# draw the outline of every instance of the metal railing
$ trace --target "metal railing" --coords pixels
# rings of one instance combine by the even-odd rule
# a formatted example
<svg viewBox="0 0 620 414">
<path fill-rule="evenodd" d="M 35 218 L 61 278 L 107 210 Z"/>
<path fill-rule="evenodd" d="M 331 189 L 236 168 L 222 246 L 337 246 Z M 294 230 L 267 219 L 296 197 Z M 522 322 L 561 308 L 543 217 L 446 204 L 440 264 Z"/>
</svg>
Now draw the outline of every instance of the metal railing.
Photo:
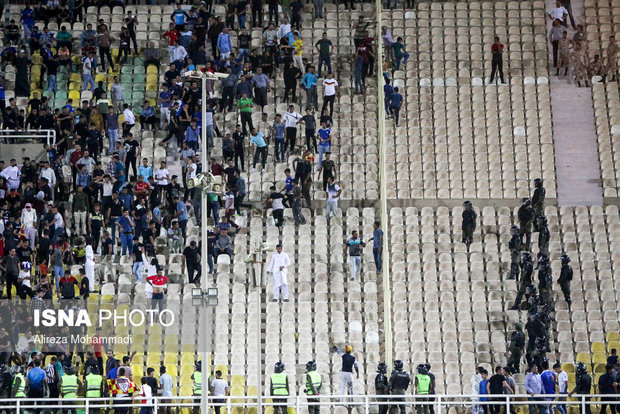
<svg viewBox="0 0 620 414">
<path fill-rule="evenodd" d="M 292 407 L 299 413 L 301 409 L 319 405 L 327 409 L 340 406 L 360 409 L 366 414 L 374 412 L 381 406 L 401 406 L 421 409 L 433 407 L 436 414 L 447 413 L 450 408 L 455 407 L 471 409 L 475 406 L 500 406 L 505 408 L 505 413 L 510 413 L 515 406 L 538 406 L 540 412 L 540 408 L 562 405 L 579 407 L 581 414 L 586 414 L 588 406 L 604 404 L 619 406 L 620 402 L 614 395 L 575 395 L 568 401 L 565 394 L 546 394 L 536 395 L 521 394 L 517 395 L 486 395 L 491 401 L 478 401 L 480 395 L 433 395 L 429 396 L 411 395 L 356 395 L 350 396 L 318 395 L 309 400 L 306 395 L 286 396 L 286 402 L 273 403 L 268 400 L 261 405 L 275 407 Z M 26 398 L 0 399 L 0 410 L 9 410 L 17 414 L 32 410 L 69 409 L 82 409 L 87 414 L 92 411 L 109 408 L 144 408 L 141 395 L 130 398 L 88 398 L 56 399 L 44 398 L 34 399 Z M 168 408 L 179 408 L 199 409 L 202 398 L 196 396 L 176 397 L 153 397 L 151 406 L 155 413 Z M 240 396 L 218 397 L 208 396 L 210 406 L 226 407 L 228 414 L 233 409 L 245 409 L 256 408 L 259 404 L 257 396 Z"/>
<path fill-rule="evenodd" d="M 27 129 L 29 130 L 4 130 L 0 131 L 0 139 L 4 139 L 6 144 L 40 143 L 46 143 L 52 146 L 56 144 L 56 131 L 52 129 L 33 130 Z"/>
</svg>

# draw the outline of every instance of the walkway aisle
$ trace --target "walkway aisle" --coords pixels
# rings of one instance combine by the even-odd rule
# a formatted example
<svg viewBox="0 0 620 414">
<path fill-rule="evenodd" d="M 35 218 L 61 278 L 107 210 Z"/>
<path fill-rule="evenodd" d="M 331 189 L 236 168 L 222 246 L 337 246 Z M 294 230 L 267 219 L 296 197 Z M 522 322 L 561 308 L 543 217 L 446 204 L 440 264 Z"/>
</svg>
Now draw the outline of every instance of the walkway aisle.
<svg viewBox="0 0 620 414">
<path fill-rule="evenodd" d="M 556 68 L 550 67 L 550 82 L 551 102 L 556 163 L 558 204 L 562 206 L 591 205 L 602 205 L 603 197 L 594 113 L 591 88 L 579 88 L 575 85 L 569 83 L 567 78 L 554 76 Z M 583 23 L 583 0 L 572 0 L 572 10 L 577 24 Z M 546 0 L 547 11 L 554 7 L 555 0 Z M 574 32 L 569 22 L 568 29 L 570 39 Z M 553 61 L 551 52 L 548 59 L 551 67 Z M 551 24 L 549 20 L 547 30 Z"/>
</svg>

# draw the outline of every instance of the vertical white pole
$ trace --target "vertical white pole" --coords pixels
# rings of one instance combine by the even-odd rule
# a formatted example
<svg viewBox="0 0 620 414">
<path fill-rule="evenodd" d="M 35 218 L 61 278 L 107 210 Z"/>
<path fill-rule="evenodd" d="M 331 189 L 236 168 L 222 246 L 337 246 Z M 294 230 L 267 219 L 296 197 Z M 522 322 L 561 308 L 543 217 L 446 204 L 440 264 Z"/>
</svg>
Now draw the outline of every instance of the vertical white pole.
<svg viewBox="0 0 620 414">
<path fill-rule="evenodd" d="M 257 376 L 258 380 L 257 393 L 257 414 L 262 414 L 263 410 L 262 403 L 262 369 L 261 371 L 262 362 L 261 353 L 262 355 L 261 339 L 262 335 L 261 318 L 262 313 L 261 304 L 261 291 L 262 269 L 260 264 L 253 263 L 252 270 L 254 273 L 254 278 L 256 286 L 256 292 L 257 296 L 256 301 L 256 311 L 259 319 L 258 324 L 258 329 L 256 337 Z M 257 260 L 258 262 L 262 256 L 257 256 Z M 258 251 L 254 254 L 261 255 L 260 251 Z"/>
<path fill-rule="evenodd" d="M 202 414 L 208 414 L 208 389 L 209 373 L 208 364 L 210 336 L 210 320 L 207 310 L 207 302 L 201 304 L 201 309 L 202 319 L 206 325 L 204 330 L 203 337 L 204 341 L 202 353 L 201 372 L 202 377 L 201 398 L 201 410 Z M 201 280 L 201 288 L 203 295 L 203 299 L 207 292 L 208 284 L 207 258 L 208 254 L 208 245 L 207 240 L 208 236 L 207 229 L 207 202 L 206 191 L 201 188 L 196 190 L 201 192 Z M 202 168 L 202 172 L 206 174 L 208 167 L 207 151 L 206 120 L 206 113 L 205 109 L 206 99 L 206 79 L 204 76 L 201 80 L 202 94 L 201 98 L 202 108 L 202 125 L 201 129 L 202 147 L 201 156 Z"/>
</svg>

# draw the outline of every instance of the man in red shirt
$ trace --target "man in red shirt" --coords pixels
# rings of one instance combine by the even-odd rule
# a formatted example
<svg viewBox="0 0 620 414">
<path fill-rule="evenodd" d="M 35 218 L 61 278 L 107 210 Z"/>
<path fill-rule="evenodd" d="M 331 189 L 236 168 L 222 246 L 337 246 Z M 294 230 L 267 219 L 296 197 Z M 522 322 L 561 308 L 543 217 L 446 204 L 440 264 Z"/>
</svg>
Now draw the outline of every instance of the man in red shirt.
<svg viewBox="0 0 620 414">
<path fill-rule="evenodd" d="M 152 296 L 151 309 L 158 307 L 160 312 L 163 310 L 164 302 L 164 295 L 166 288 L 166 283 L 168 282 L 168 278 L 163 274 L 163 269 L 160 265 L 157 268 L 157 275 L 147 277 L 147 281 L 153 286 L 153 292 Z"/>
<path fill-rule="evenodd" d="M 175 43 L 179 37 L 179 33 L 175 28 L 174 24 L 172 22 L 169 26 L 169 30 L 165 32 L 162 36 L 162 38 L 167 38 L 168 40 L 168 48 L 170 56 L 170 62 L 174 62 L 174 56 L 173 58 L 175 47 Z"/>
<path fill-rule="evenodd" d="M 493 83 L 495 75 L 496 69 L 499 73 L 499 76 L 502 84 L 506 83 L 504 79 L 503 70 L 503 64 L 502 55 L 504 51 L 504 45 L 500 42 L 499 37 L 496 36 L 494 39 L 494 43 L 491 47 L 492 57 L 492 70 L 490 78 L 489 83 Z"/>
<path fill-rule="evenodd" d="M 143 175 L 139 175 L 136 183 L 134 187 L 134 193 L 137 197 L 142 198 L 146 198 L 150 193 L 150 187 L 149 183 L 145 182 L 144 179 Z"/>
</svg>

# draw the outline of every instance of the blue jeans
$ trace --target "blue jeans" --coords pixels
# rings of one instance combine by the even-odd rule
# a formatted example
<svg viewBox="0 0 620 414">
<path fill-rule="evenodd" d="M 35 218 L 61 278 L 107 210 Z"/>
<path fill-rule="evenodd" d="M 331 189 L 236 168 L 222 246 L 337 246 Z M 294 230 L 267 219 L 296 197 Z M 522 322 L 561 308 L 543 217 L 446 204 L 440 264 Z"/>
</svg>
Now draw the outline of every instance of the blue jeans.
<svg viewBox="0 0 620 414">
<path fill-rule="evenodd" d="M 84 91 L 89 90 L 92 92 L 95 88 L 95 84 L 94 80 L 90 74 L 84 74 L 82 75 L 83 79 L 83 89 Z M 89 87 L 86 86 L 88 85 Z"/>
<path fill-rule="evenodd" d="M 318 163 L 318 169 L 322 168 L 321 167 L 323 155 L 325 152 L 329 152 L 330 150 L 330 145 L 325 145 L 319 144 L 318 147 L 319 160 Z"/>
<path fill-rule="evenodd" d="M 29 41 L 30 37 L 31 34 L 33 30 L 34 24 L 24 24 L 24 38 L 26 43 Z"/>
<path fill-rule="evenodd" d="M 276 162 L 285 162 L 285 142 L 284 137 L 280 138 L 276 138 L 275 141 L 275 152 Z"/>
<path fill-rule="evenodd" d="M 376 266 L 377 271 L 381 271 L 382 269 L 382 250 L 381 252 L 380 248 L 373 248 L 373 253 L 374 259 Z"/>
<path fill-rule="evenodd" d="M 212 213 L 213 215 L 214 221 L 216 225 L 219 221 L 219 206 L 218 202 L 209 202 L 207 207 L 208 207 L 207 217 Z"/>
<path fill-rule="evenodd" d="M 561 404 L 557 404 L 556 407 L 560 413 L 561 414 L 567 414 L 567 410 L 566 405 L 565 403 Z M 564 402 L 566 401 L 566 397 L 558 397 L 558 402 Z"/>
<path fill-rule="evenodd" d="M 307 89 L 306 90 L 307 99 L 306 104 L 306 109 L 310 109 L 314 108 L 314 110 L 318 110 L 318 100 L 317 89 L 315 85 L 314 85 Z"/>
<path fill-rule="evenodd" d="M 164 301 L 164 293 L 152 293 L 151 309 L 156 309 L 154 308 L 159 307 L 159 311 L 163 311 Z"/>
<path fill-rule="evenodd" d="M 142 279 L 144 264 L 143 262 L 135 262 L 133 265 L 132 273 L 134 274 L 138 283 L 142 282 Z"/>
<path fill-rule="evenodd" d="M 110 153 L 112 154 L 115 150 L 115 144 L 118 139 L 118 129 L 108 129 L 108 133 L 110 148 Z"/>
<path fill-rule="evenodd" d="M 133 233 L 126 233 L 124 232 L 120 234 L 121 240 L 122 255 L 126 255 L 127 252 L 130 256 L 132 254 L 133 250 Z"/>
<path fill-rule="evenodd" d="M 213 274 L 214 269 L 214 265 L 213 256 L 210 254 L 208 254 L 207 257 L 207 262 L 209 270 L 208 272 L 209 274 Z"/>
<path fill-rule="evenodd" d="M 396 68 L 397 70 L 400 69 L 401 58 L 402 59 L 404 58 L 403 64 L 406 65 L 408 60 L 410 56 L 410 54 L 406 52 L 403 52 L 401 55 L 396 57 Z"/>
<path fill-rule="evenodd" d="M 248 59 L 249 55 L 249 49 L 241 48 L 240 47 L 238 57 L 239 59 L 243 59 L 244 62 Z"/>
<path fill-rule="evenodd" d="M 392 7 L 390 7 L 390 0 L 387 0 L 386 7 L 387 8 L 394 8 L 394 9 L 398 7 L 398 0 L 392 0 Z"/>
<path fill-rule="evenodd" d="M 363 93 L 364 91 L 364 84 L 361 71 L 355 71 L 354 74 L 355 88 L 355 92 L 358 93 Z"/>
<path fill-rule="evenodd" d="M 56 94 L 58 88 L 57 84 L 57 80 L 55 75 L 49 75 L 48 78 L 48 85 L 47 90 L 49 91 L 53 91 L 54 94 Z"/>
<path fill-rule="evenodd" d="M 247 16 L 245 15 L 241 15 L 239 16 L 238 17 L 238 21 L 240 28 L 244 28 L 245 27 L 246 19 Z"/>
<path fill-rule="evenodd" d="M 328 73 L 332 71 L 331 64 L 331 59 L 329 55 L 325 55 L 321 54 L 319 55 L 318 70 L 318 75 L 320 78 L 322 69 L 323 63 L 327 66 L 328 72 Z"/>
<path fill-rule="evenodd" d="M 64 277 L 65 272 L 64 271 L 64 267 L 62 266 L 53 266 L 53 270 L 55 281 L 56 292 L 58 292 L 59 286 L 59 279 L 63 277 Z"/>
<path fill-rule="evenodd" d="M 62 236 L 63 232 L 63 228 L 61 227 L 57 227 L 59 228 L 55 228 L 53 233 L 52 236 L 52 243 L 55 243 L 58 239 L 58 238 Z"/>
<path fill-rule="evenodd" d="M 141 407 L 140 410 L 139 414 L 153 414 L 153 407 Z"/>
</svg>

